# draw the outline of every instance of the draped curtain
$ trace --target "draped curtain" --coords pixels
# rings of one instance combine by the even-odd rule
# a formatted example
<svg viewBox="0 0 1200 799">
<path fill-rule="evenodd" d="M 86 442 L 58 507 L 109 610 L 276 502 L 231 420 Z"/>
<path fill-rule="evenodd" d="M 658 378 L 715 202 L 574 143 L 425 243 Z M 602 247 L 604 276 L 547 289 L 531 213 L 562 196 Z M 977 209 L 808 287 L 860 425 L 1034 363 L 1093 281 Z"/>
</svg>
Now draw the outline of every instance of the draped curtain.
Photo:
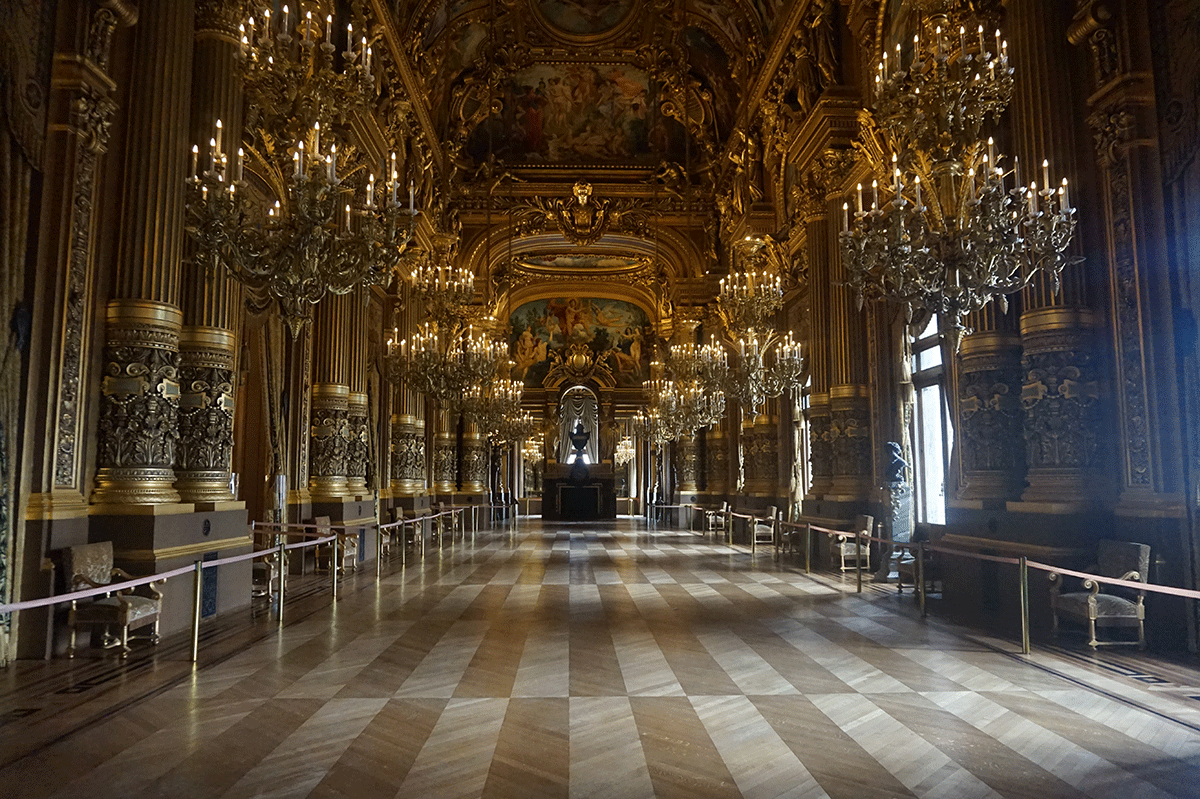
<svg viewBox="0 0 1200 799">
<path fill-rule="evenodd" d="M 559 436 L 558 459 L 559 463 L 568 463 L 572 450 L 570 436 L 578 421 L 582 421 L 584 429 L 591 435 L 584 450 L 589 463 L 597 463 L 599 431 L 598 426 L 598 410 L 596 397 L 588 388 L 578 386 L 568 390 L 561 398 L 559 406 Z"/>
</svg>

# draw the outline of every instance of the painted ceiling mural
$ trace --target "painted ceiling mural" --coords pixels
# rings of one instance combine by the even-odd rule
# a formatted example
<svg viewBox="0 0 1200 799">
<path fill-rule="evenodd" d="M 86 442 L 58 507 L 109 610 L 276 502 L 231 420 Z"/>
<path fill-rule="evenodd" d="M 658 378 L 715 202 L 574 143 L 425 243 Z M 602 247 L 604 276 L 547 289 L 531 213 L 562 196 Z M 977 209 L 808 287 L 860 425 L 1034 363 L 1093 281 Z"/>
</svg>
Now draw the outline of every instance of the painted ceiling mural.
<svg viewBox="0 0 1200 799">
<path fill-rule="evenodd" d="M 529 266 L 540 269 L 553 269 L 576 270 L 601 269 L 608 270 L 631 269 L 643 265 L 645 259 L 633 258 L 626 256 L 619 256 L 596 254 L 541 254 L 521 256 L 521 261 Z"/>
<path fill-rule="evenodd" d="M 625 18 L 634 4 L 634 0 L 537 0 L 535 4 L 542 17 L 555 27 L 567 33 L 578 35 L 594 35 L 609 31 Z"/>
<path fill-rule="evenodd" d="M 621 300 L 579 297 L 534 300 L 524 304 L 511 313 L 509 321 L 511 326 L 510 348 L 514 365 L 511 376 L 525 381 L 527 388 L 540 386 L 549 372 L 554 355 L 563 353 L 570 344 L 586 345 L 597 361 L 604 364 L 612 374 L 618 386 L 637 387 L 649 376 L 649 327 L 646 313 L 638 306 Z"/>
<path fill-rule="evenodd" d="M 485 160 L 490 152 L 509 163 L 577 164 L 582 163 L 657 163 L 664 159 L 683 160 L 683 127 L 658 111 L 660 86 L 641 70 L 627 64 L 536 64 L 519 71 L 507 83 L 500 113 L 488 117 L 470 135 L 467 151 L 478 163 Z"/>
</svg>

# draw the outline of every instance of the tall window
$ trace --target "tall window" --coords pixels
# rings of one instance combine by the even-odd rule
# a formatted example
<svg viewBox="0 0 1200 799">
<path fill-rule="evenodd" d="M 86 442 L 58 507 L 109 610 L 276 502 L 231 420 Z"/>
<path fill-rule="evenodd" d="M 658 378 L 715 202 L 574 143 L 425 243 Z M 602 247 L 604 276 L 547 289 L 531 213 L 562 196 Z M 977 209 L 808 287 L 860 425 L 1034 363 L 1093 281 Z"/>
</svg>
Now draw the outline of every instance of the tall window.
<svg viewBox="0 0 1200 799">
<path fill-rule="evenodd" d="M 936 315 L 912 345 L 912 367 L 915 401 L 910 431 L 914 461 L 913 467 L 915 508 L 917 521 L 939 524 L 945 524 L 946 487 L 953 432 L 950 424 L 948 403 L 945 393 L 945 369 L 943 363 Z"/>
</svg>

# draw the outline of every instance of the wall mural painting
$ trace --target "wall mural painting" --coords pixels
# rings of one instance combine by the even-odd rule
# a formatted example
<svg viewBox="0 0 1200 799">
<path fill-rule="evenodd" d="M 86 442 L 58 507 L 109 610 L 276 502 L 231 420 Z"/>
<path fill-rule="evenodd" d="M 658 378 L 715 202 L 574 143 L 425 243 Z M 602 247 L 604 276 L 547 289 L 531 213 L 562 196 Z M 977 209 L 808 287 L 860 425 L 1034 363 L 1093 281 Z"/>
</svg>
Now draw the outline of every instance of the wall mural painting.
<svg viewBox="0 0 1200 799">
<path fill-rule="evenodd" d="M 446 28 L 449 22 L 457 17 L 471 5 L 472 0 L 436 0 L 422 34 L 422 46 L 428 49 Z M 398 15 L 399 20 L 405 18 Z"/>
<path fill-rule="evenodd" d="M 589 254 L 577 255 L 544 254 L 546 255 L 530 255 L 521 257 L 521 262 L 538 269 L 586 270 L 591 269 L 631 269 L 642 264 L 642 260 L 625 256 L 593 255 Z"/>
<path fill-rule="evenodd" d="M 486 160 L 489 150 L 508 162 L 579 163 L 656 163 L 664 158 L 683 161 L 683 128 L 657 111 L 659 86 L 641 70 L 622 64 L 538 64 L 518 72 L 508 84 L 501 113 L 491 117 L 473 131 L 467 149 L 476 162 Z"/>
<path fill-rule="evenodd" d="M 510 315 L 511 334 L 510 343 L 514 365 L 512 376 L 532 388 L 541 385 L 550 368 L 550 353 L 564 351 L 569 344 L 584 343 L 612 371 L 618 386 L 637 387 L 649 376 L 649 328 L 647 316 L 640 307 L 624 301 L 598 298 L 569 297 L 537 300 L 522 305 Z"/>
<path fill-rule="evenodd" d="M 557 28 L 567 33 L 579 35 L 589 35 L 598 34 L 610 30 L 624 18 L 634 4 L 634 0 L 538 0 L 537 7 L 544 18 Z"/>
</svg>

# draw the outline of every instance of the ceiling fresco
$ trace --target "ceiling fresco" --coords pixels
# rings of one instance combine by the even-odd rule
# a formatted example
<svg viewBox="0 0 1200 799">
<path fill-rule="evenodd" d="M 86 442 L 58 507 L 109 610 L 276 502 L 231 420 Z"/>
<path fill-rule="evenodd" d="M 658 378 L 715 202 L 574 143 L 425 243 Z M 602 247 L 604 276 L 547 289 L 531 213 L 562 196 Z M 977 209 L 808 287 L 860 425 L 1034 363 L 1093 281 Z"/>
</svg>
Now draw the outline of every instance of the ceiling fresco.
<svg viewBox="0 0 1200 799">
<path fill-rule="evenodd" d="M 579 35 L 594 35 L 609 31 L 624 19 L 635 4 L 635 0 L 538 0 L 534 4 L 541 16 L 553 26 L 567 33 Z"/>
<path fill-rule="evenodd" d="M 645 258 L 596 254 L 543 254 L 521 256 L 522 263 L 536 269 L 599 270 L 599 269 L 611 271 L 637 268 L 645 265 Z"/>
<path fill-rule="evenodd" d="M 501 111 L 481 123 L 471 134 L 467 151 L 478 162 L 490 153 L 512 163 L 656 163 L 664 158 L 679 159 L 683 153 L 682 128 L 658 111 L 660 85 L 640 70 L 626 64 L 538 64 L 519 71 L 505 84 Z"/>
</svg>

